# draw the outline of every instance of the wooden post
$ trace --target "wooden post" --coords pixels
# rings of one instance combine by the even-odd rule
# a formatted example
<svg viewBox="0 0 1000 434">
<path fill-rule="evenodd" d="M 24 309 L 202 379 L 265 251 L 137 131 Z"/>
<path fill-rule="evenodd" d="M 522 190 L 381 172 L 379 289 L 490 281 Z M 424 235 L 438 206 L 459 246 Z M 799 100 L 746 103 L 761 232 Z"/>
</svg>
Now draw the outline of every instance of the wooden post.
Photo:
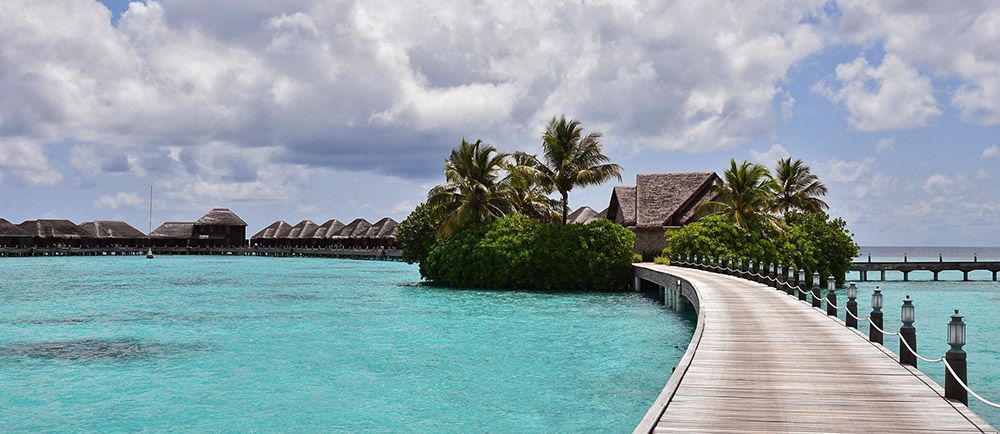
<svg viewBox="0 0 1000 434">
<path fill-rule="evenodd" d="M 880 270 L 880 279 L 881 281 L 885 281 L 886 279 L 886 274 L 885 270 Z"/>
<path fill-rule="evenodd" d="M 668 305 L 666 297 L 666 294 L 665 287 L 661 285 L 658 285 L 659 296 L 660 300 L 664 305 Z"/>
<path fill-rule="evenodd" d="M 836 302 L 835 285 L 835 278 L 829 275 L 828 280 L 827 305 L 827 315 L 837 317 L 837 309 L 835 306 Z"/>
<path fill-rule="evenodd" d="M 803 269 L 799 269 L 797 284 L 798 288 L 804 288 L 806 285 L 805 273 Z M 807 299 L 805 292 L 800 290 L 795 290 L 798 296 L 798 300 L 802 301 L 806 301 Z"/>
<path fill-rule="evenodd" d="M 857 311 L 858 313 L 856 299 L 857 289 L 855 283 L 850 283 L 848 290 L 848 300 L 846 304 L 846 308 L 848 312 L 845 317 L 845 326 L 856 329 L 858 328 Z"/>
<path fill-rule="evenodd" d="M 969 281 L 968 274 L 969 276 L 969 271 L 963 271 L 963 281 Z"/>
<path fill-rule="evenodd" d="M 682 293 L 682 281 L 678 280 L 676 285 L 674 301 L 674 307 L 677 312 L 681 312 L 684 307 L 684 301 Z"/>
<path fill-rule="evenodd" d="M 993 271 L 992 274 L 992 279 L 993 281 L 997 281 L 998 279 L 998 271 Z"/>
<path fill-rule="evenodd" d="M 903 271 L 903 281 L 909 281 L 908 277 L 909 271 Z"/>
<path fill-rule="evenodd" d="M 951 347 L 945 356 L 946 362 L 954 370 L 954 374 L 945 367 L 945 398 L 958 401 L 968 406 L 968 394 L 965 388 L 962 387 L 958 380 L 968 385 L 967 372 L 967 353 L 961 348 L 964 346 L 966 338 L 966 326 L 958 310 L 955 310 L 948 325 L 948 342 Z"/>
<path fill-rule="evenodd" d="M 637 276 L 635 276 L 634 279 L 634 290 L 638 292 L 641 291 L 641 279 Z"/>
<path fill-rule="evenodd" d="M 820 287 L 819 288 L 820 277 L 818 272 L 814 272 L 813 277 L 812 300 L 812 307 L 820 308 L 822 304 L 821 300 Z"/>
<path fill-rule="evenodd" d="M 913 323 L 915 319 L 915 311 L 911 298 L 907 295 L 904 299 L 901 308 L 901 319 L 903 324 L 899 331 L 900 344 L 899 355 L 899 359 L 901 364 L 917 367 L 917 359 L 914 352 L 917 351 L 916 332 Z M 912 353 L 909 348 L 912 348 Z"/>
</svg>

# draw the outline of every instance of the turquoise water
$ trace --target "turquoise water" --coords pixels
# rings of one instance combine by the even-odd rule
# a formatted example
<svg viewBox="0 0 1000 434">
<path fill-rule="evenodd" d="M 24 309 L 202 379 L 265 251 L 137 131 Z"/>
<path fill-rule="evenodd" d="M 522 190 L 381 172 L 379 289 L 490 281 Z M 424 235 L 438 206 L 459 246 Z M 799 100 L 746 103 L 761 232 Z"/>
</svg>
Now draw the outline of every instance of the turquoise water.
<svg viewBox="0 0 1000 434">
<path fill-rule="evenodd" d="M 901 282 L 902 274 L 898 272 L 886 272 L 886 282 L 872 281 L 880 276 L 877 272 L 869 273 L 869 282 L 855 282 L 859 289 L 859 315 L 867 315 L 870 311 L 872 290 L 879 285 L 884 295 L 885 330 L 896 332 L 901 325 L 899 321 L 901 301 L 905 295 L 910 295 L 915 304 L 918 353 L 929 358 L 941 357 L 949 348 L 947 341 L 947 324 L 954 309 L 960 310 L 967 325 L 968 376 L 970 385 L 977 393 L 996 402 L 1000 401 L 1000 283 L 991 281 L 993 274 L 983 271 L 970 272 L 971 282 L 962 282 L 962 272 L 943 272 L 939 274 L 940 281 L 933 282 L 931 272 L 911 272 L 909 282 Z M 946 260 L 971 260 L 975 254 L 981 260 L 999 260 L 1000 249 L 983 247 L 862 247 L 862 260 L 867 260 L 867 254 L 872 254 L 872 260 L 901 260 L 905 252 L 910 261 L 937 260 L 939 254 Z M 1000 410 L 982 404 L 970 395 L 970 408 L 996 427 L 1000 427 Z M 940 363 L 934 364 L 919 361 L 918 368 L 943 386 L 945 369 Z M 898 354 L 900 346 L 896 337 L 885 337 L 886 346 Z M 838 291 L 838 305 L 846 302 L 846 291 L 842 289 Z M 861 329 L 867 334 L 867 322 L 861 322 Z M 857 279 L 857 273 L 849 273 L 849 279 Z"/>
<path fill-rule="evenodd" d="M 637 294 L 538 293 L 443 289 L 420 285 L 416 267 L 402 263 L 318 259 L 231 257 L 160 257 L 150 262 L 141 257 L 13 258 L 0 260 L 0 432 L 47 431 L 76 432 L 170 431 L 191 432 L 628 432 L 633 428 L 660 391 L 690 339 L 694 323 Z"/>
</svg>

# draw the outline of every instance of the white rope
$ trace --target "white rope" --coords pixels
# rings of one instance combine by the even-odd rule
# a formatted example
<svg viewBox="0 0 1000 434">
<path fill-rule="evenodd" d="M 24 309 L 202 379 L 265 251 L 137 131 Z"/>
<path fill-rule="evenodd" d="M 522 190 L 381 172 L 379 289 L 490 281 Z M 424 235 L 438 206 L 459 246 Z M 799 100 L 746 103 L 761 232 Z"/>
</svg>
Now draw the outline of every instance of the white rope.
<svg viewBox="0 0 1000 434">
<path fill-rule="evenodd" d="M 931 363 L 938 363 L 944 361 L 944 356 L 937 359 L 929 359 L 918 354 L 901 336 L 899 340 L 909 351 L 909 352 L 919 359 Z"/>
<path fill-rule="evenodd" d="M 886 331 L 879 327 L 869 318 L 869 321 L 870 325 L 884 335 L 891 336 L 899 336 L 899 334 L 897 333 L 891 333 Z"/>
<path fill-rule="evenodd" d="M 995 403 L 986 399 L 979 395 L 975 392 L 963 381 L 959 377 L 954 370 L 950 365 L 947 360 L 944 360 L 944 365 L 946 368 L 964 389 L 970 394 L 983 403 L 989 406 L 996 408 L 1000 408 L 1000 404 Z"/>
<path fill-rule="evenodd" d="M 854 314 L 848 309 L 847 312 L 848 314 L 854 318 L 854 319 L 859 321 L 864 320 L 869 320 L 870 322 L 870 317 L 866 316 L 867 317 L 859 317 Z"/>
</svg>

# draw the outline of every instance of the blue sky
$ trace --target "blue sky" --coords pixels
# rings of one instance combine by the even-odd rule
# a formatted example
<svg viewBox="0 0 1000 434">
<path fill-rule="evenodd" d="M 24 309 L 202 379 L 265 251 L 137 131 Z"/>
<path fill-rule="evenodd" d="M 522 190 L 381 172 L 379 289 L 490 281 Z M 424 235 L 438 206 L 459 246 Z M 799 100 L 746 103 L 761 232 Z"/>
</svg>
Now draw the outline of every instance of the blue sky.
<svg viewBox="0 0 1000 434">
<path fill-rule="evenodd" d="M 844 217 L 860 243 L 870 245 L 1000 245 L 1000 71 L 1000 7 L 993 2 L 934 3 L 841 1 L 788 3 L 608 2 L 499 6 L 452 1 L 407 2 L 299 0 L 289 2 L 168 0 L 142 3 L 56 0 L 49 2 L 3 2 L 0 42 L 0 216 L 16 222 L 32 218 L 123 219 L 145 231 L 148 185 L 155 185 L 154 227 L 164 220 L 192 220 L 216 205 L 233 208 L 256 230 L 278 218 L 286 221 L 393 217 L 401 220 L 440 179 L 441 162 L 462 137 L 483 139 L 503 149 L 535 151 L 545 120 L 564 113 L 603 133 L 608 153 L 625 167 L 625 184 L 643 172 L 724 170 L 730 158 L 766 162 L 787 154 L 807 161 L 830 187 L 831 214 Z M 572 192 L 571 206 L 606 207 L 610 184 Z"/>
</svg>

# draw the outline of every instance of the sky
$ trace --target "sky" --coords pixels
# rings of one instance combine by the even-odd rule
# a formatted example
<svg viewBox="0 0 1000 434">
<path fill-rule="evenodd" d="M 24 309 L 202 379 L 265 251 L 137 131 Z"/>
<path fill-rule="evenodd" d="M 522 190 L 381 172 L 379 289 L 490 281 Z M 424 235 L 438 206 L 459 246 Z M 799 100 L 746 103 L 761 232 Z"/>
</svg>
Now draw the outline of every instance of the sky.
<svg viewBox="0 0 1000 434">
<path fill-rule="evenodd" d="M 844 218 L 860 245 L 1000 246 L 1000 21 L 1000 3 L 993 1 L 754 1 L 532 1 L 520 2 L 317 0 L 170 0 L 141 2 L 76 0 L 0 1 L 0 177 L 0 217 L 16 222 L 34 218 L 121 219 L 147 231 L 149 187 L 154 187 L 153 222 L 195 220 L 213 207 L 230 207 L 248 222 L 250 234 L 279 218 L 287 221 L 393 217 L 401 221 L 442 178 L 443 159 L 463 139 L 481 139 L 503 150 L 538 152 L 541 133 L 550 118 L 563 115 L 580 120 L 587 131 L 601 131 L 606 152 L 624 167 L 623 184 L 634 183 L 637 172 L 724 171 L 732 158 L 769 164 L 786 155 L 805 160 L 829 187 L 830 214 Z M 570 206 L 607 207 L 613 182 L 571 192 Z"/>
</svg>

